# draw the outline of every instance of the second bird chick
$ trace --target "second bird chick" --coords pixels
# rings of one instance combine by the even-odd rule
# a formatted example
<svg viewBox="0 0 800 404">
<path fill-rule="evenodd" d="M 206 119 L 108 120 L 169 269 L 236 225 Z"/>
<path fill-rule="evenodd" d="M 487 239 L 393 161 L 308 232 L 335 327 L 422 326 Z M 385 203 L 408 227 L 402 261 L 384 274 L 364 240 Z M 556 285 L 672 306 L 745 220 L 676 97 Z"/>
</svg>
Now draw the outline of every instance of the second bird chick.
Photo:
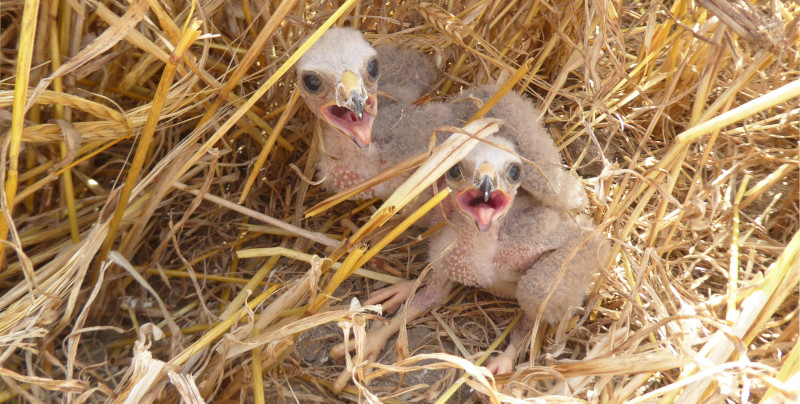
<svg viewBox="0 0 800 404">
<path fill-rule="evenodd" d="M 365 355 L 368 360 L 375 360 L 389 338 L 403 326 L 404 322 L 413 320 L 442 304 L 456 282 L 470 286 L 480 287 L 500 297 L 518 299 L 526 317 L 514 331 L 509 346 L 503 354 L 495 358 L 487 365 L 493 373 L 504 373 L 513 370 L 514 359 L 523 338 L 530 329 L 539 309 L 545 304 L 542 319 L 551 323 L 560 319 L 569 307 L 580 304 L 593 274 L 600 270 L 602 256 L 599 236 L 584 240 L 592 227 L 588 219 L 572 217 L 569 213 L 538 201 L 520 186 L 524 179 L 523 162 L 517 155 L 515 142 L 495 134 L 479 144 L 458 164 L 452 167 L 439 182 L 440 187 L 449 186 L 453 192 L 442 204 L 442 214 L 449 224 L 431 237 L 429 253 L 434 266 L 424 286 L 388 324 L 370 331 L 366 338 Z M 406 281 L 378 292 L 366 304 L 382 303 L 386 312 L 395 312 L 412 292 L 414 281 Z M 344 355 L 344 346 L 340 344 L 331 351 L 333 358 Z M 546 304 L 547 295 L 554 289 L 552 295 Z"/>
</svg>

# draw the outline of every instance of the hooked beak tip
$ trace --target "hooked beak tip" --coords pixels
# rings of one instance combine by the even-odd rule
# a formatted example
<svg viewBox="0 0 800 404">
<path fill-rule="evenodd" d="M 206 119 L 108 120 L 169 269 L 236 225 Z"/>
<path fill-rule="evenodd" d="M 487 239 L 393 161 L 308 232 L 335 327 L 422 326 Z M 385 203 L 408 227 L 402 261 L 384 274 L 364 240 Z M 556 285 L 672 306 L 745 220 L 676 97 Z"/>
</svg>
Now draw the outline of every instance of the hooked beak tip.
<svg viewBox="0 0 800 404">
<path fill-rule="evenodd" d="M 359 93 L 356 91 L 351 91 L 350 98 L 352 102 L 353 107 L 352 109 L 356 116 L 359 121 L 363 121 L 364 104 L 361 100 Z"/>
<path fill-rule="evenodd" d="M 483 177 L 479 186 L 479 189 L 483 197 L 483 202 L 488 203 L 489 202 L 491 195 L 494 190 L 494 187 L 488 175 Z"/>
</svg>

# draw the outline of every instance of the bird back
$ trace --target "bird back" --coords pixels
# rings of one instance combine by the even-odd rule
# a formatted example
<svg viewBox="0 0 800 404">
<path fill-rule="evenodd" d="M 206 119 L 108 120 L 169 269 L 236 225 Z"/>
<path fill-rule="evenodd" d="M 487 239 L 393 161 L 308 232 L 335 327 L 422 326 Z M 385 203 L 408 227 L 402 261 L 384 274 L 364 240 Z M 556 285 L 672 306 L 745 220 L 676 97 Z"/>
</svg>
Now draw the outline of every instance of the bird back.
<svg viewBox="0 0 800 404">
<path fill-rule="evenodd" d="M 379 108 L 395 102 L 404 105 L 409 105 L 424 95 L 431 92 L 438 75 L 437 70 L 432 60 L 426 55 L 413 50 L 390 45 L 376 47 L 378 60 L 380 65 L 379 91 L 388 95 L 379 99 Z"/>
</svg>

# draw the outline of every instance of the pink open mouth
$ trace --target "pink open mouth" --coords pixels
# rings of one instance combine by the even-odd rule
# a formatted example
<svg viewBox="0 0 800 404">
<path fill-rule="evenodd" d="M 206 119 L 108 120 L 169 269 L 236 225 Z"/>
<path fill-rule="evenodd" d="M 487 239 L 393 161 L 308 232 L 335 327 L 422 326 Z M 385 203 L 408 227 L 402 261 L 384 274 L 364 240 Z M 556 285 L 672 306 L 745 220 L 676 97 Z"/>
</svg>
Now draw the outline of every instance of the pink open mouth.
<svg viewBox="0 0 800 404">
<path fill-rule="evenodd" d="M 374 119 L 374 114 L 376 110 L 376 100 L 374 96 L 370 96 L 367 100 L 363 113 L 363 119 L 359 120 L 356 113 L 347 108 L 332 104 L 322 107 L 321 112 L 325 120 L 343 132 L 351 136 L 361 148 L 367 148 L 371 142 L 371 130 Z"/>
<path fill-rule="evenodd" d="M 475 221 L 481 232 L 485 232 L 490 228 L 494 221 L 505 213 L 512 203 L 512 197 L 500 190 L 496 190 L 491 193 L 488 202 L 484 202 L 483 195 L 478 189 L 470 188 L 461 192 L 456 195 L 456 201 L 459 207 L 470 215 Z"/>
</svg>

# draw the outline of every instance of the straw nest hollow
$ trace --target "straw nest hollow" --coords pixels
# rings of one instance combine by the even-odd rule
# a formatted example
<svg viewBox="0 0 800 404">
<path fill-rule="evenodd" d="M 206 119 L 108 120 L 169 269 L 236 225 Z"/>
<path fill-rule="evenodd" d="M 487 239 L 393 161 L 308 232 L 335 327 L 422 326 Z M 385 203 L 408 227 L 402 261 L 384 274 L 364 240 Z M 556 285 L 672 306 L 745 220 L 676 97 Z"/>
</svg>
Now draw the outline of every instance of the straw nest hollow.
<svg viewBox="0 0 800 404">
<path fill-rule="evenodd" d="M 73 402 L 284 401 L 483 402 L 547 401 L 560 402 L 781 402 L 799 399 L 798 360 L 798 142 L 800 126 L 800 5 L 795 1 L 686 1 L 530 0 L 457 2 L 281 1 L 68 1 L 12 0 L 0 7 L 0 132 L 2 136 L 0 247 L 0 401 L 50 402 L 54 396 Z M 412 227 L 396 238 L 399 218 L 377 227 L 369 220 L 379 201 L 344 201 L 307 216 L 311 207 L 331 196 L 313 181 L 318 150 L 314 135 L 315 119 L 298 98 L 292 64 L 331 25 L 356 26 L 372 44 L 395 44 L 429 54 L 442 74 L 430 99 L 439 99 L 470 86 L 516 80 L 511 91 L 523 92 L 541 108 L 545 125 L 591 197 L 588 212 L 613 244 L 612 254 L 581 307 L 557 327 L 540 326 L 515 373 L 492 377 L 478 364 L 486 352 L 503 347 L 503 331 L 519 312 L 514 302 L 500 300 L 478 290 L 460 289 L 442 308 L 409 325 L 378 363 L 328 361 L 327 350 L 342 339 L 342 328 L 360 338 L 375 312 L 350 304 L 384 285 L 418 276 L 425 266 L 424 229 Z M 332 381 L 348 367 L 357 381 L 338 395 L 331 392 Z"/>
</svg>

